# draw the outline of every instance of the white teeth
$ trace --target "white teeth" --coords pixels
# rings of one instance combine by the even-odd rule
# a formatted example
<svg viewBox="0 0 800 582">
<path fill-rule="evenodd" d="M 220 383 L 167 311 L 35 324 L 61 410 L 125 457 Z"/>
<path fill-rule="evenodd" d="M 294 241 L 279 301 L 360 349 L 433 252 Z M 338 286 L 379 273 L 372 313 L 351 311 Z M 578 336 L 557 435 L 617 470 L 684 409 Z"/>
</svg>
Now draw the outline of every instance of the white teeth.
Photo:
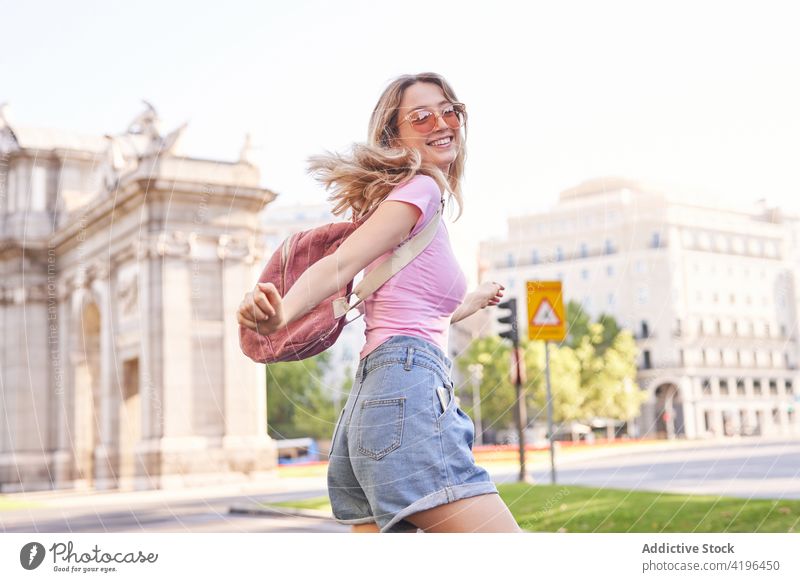
<svg viewBox="0 0 800 582">
<path fill-rule="evenodd" d="M 445 145 L 450 143 L 451 139 L 452 138 L 448 137 L 430 143 L 430 145 Z"/>
</svg>

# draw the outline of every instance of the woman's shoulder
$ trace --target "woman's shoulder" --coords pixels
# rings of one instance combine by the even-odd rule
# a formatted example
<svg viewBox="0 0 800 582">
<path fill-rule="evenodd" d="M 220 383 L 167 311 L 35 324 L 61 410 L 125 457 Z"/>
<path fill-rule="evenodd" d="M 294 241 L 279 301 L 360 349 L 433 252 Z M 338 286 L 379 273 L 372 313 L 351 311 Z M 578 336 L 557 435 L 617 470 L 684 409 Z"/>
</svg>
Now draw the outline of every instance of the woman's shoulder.
<svg viewBox="0 0 800 582">
<path fill-rule="evenodd" d="M 398 196 L 409 195 L 423 199 L 434 199 L 438 200 L 442 197 L 442 192 L 436 180 L 427 174 L 418 173 L 407 180 L 397 185 L 390 194 L 390 197 Z"/>
<path fill-rule="evenodd" d="M 435 190 L 437 192 L 442 193 L 437 182 L 434 178 L 429 175 L 421 173 L 415 173 L 410 179 L 400 185 L 401 186 L 415 185 L 419 187 L 431 189 Z"/>
</svg>

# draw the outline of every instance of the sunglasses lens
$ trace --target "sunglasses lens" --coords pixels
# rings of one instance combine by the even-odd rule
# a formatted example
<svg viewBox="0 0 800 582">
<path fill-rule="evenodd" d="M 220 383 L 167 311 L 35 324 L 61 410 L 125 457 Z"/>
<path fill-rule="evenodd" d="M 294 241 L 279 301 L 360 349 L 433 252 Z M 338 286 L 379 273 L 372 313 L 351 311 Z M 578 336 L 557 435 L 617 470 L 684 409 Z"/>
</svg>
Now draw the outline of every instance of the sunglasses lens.
<svg viewBox="0 0 800 582">
<path fill-rule="evenodd" d="M 463 108 L 456 106 L 448 107 L 443 113 L 443 117 L 447 125 L 452 129 L 456 129 L 462 126 L 464 122 L 464 113 Z"/>
<path fill-rule="evenodd" d="M 432 131 L 435 126 L 435 116 L 430 110 L 420 110 L 413 113 L 410 119 L 411 124 L 418 130 L 424 132 Z"/>
</svg>

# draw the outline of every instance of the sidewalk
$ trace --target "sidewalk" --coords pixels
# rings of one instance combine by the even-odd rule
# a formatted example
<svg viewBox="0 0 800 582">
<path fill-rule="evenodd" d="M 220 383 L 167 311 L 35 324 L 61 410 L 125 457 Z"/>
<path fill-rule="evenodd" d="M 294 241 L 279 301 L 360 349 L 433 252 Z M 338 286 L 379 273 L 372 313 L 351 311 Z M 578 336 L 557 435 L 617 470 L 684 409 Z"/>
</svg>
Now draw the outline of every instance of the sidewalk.
<svg viewBox="0 0 800 582">
<path fill-rule="evenodd" d="M 262 477 L 253 481 L 185 488 L 132 491 L 86 491 L 64 490 L 27 492 L 0 494 L 0 498 L 10 501 L 24 501 L 39 504 L 41 508 L 58 507 L 100 506 L 126 504 L 132 506 L 168 501 L 194 500 L 212 497 L 255 497 L 265 495 L 286 494 L 287 498 L 300 499 L 317 496 L 328 488 L 325 473 L 326 462 L 318 466 L 321 474 L 305 477 L 280 476 L 280 468 L 274 471 L 275 477 Z M 595 459 L 619 454 L 711 446 L 742 441 L 729 439 L 716 439 L 699 441 L 672 440 L 633 442 L 609 446 L 562 447 L 556 450 L 555 456 L 557 464 L 564 466 L 580 462 L 586 459 Z M 519 470 L 518 458 L 506 450 L 507 460 L 476 460 L 494 477 Z M 527 451 L 527 470 L 549 467 L 549 451 Z M 757 442 L 769 442 L 768 438 L 762 438 Z M 483 455 L 476 448 L 476 458 Z"/>
</svg>

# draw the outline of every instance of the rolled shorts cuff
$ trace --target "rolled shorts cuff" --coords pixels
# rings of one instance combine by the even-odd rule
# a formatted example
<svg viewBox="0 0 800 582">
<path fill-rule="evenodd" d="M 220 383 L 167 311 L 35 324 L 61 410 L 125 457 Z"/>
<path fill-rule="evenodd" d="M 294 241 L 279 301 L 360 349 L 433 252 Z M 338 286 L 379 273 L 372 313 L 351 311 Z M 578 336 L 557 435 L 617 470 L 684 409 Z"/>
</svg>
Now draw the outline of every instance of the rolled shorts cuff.
<svg viewBox="0 0 800 582">
<path fill-rule="evenodd" d="M 485 481 L 476 483 L 468 483 L 452 486 L 445 487 L 437 491 L 419 499 L 393 516 L 391 520 L 380 529 L 380 533 L 387 533 L 395 524 L 409 515 L 458 500 L 483 494 L 492 493 L 500 495 L 493 481 Z"/>
<path fill-rule="evenodd" d="M 370 523 L 375 523 L 376 521 L 374 517 L 372 516 L 358 518 L 344 519 L 340 519 L 334 516 L 333 517 L 334 521 L 342 524 L 349 525 L 354 525 Z"/>
</svg>

